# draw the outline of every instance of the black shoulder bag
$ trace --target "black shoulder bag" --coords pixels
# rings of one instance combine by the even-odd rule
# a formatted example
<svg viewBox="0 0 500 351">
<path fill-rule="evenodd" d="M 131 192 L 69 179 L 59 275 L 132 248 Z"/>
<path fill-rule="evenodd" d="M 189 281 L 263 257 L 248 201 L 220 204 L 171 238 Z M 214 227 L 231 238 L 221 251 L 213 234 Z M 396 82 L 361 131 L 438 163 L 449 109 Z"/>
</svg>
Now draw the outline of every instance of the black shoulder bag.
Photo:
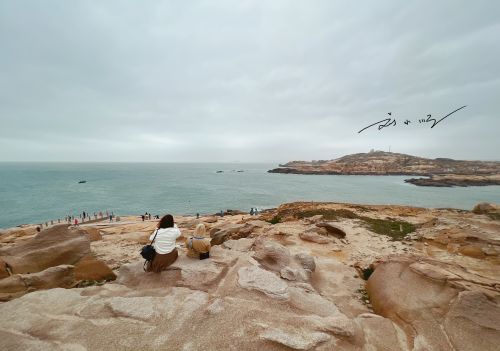
<svg viewBox="0 0 500 351">
<path fill-rule="evenodd" d="M 145 259 L 144 268 L 144 270 L 147 263 L 147 262 L 151 261 L 154 259 L 156 252 L 153 246 L 153 243 L 155 239 L 158 232 L 158 230 L 157 228 L 155 235 L 152 240 L 150 244 L 148 245 L 143 246 L 140 252 L 141 256 Z"/>
</svg>

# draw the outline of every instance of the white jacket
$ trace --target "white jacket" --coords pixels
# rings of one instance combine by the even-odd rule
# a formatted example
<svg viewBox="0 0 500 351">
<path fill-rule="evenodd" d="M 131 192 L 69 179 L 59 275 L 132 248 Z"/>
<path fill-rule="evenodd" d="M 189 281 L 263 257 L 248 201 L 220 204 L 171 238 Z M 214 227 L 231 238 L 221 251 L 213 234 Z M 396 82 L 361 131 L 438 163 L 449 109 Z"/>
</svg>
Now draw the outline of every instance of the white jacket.
<svg viewBox="0 0 500 351">
<path fill-rule="evenodd" d="M 153 244 L 156 253 L 161 254 L 166 254 L 171 252 L 175 249 L 176 245 L 176 239 L 182 234 L 175 224 L 174 227 L 166 228 L 162 228 L 158 229 L 158 234 L 157 232 L 156 238 Z M 150 241 L 154 238 L 156 231 L 150 235 Z"/>
</svg>

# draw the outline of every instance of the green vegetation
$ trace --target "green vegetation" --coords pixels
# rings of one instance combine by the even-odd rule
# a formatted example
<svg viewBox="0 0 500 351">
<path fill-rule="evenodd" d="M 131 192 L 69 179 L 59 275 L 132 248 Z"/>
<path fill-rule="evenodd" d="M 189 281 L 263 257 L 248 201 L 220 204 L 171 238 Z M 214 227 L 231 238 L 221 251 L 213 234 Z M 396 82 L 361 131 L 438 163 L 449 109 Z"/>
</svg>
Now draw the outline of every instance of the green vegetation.
<svg viewBox="0 0 500 351">
<path fill-rule="evenodd" d="M 377 219 L 366 217 L 360 217 L 367 225 L 368 229 L 373 232 L 378 234 L 390 236 L 393 240 L 401 240 L 409 233 L 415 231 L 415 227 L 413 224 L 403 221 L 394 220 L 390 219 Z"/>
<path fill-rule="evenodd" d="M 378 219 L 359 215 L 347 209 L 318 209 L 314 210 L 309 210 L 298 212 L 296 215 L 299 219 L 311 217 L 317 215 L 322 215 L 325 220 L 339 220 L 340 218 L 357 219 L 363 221 L 367 228 L 371 231 L 377 234 L 386 235 L 392 238 L 392 240 L 401 240 L 409 233 L 415 231 L 415 226 L 409 222 L 392 219 Z"/>
<path fill-rule="evenodd" d="M 282 219 L 279 215 L 277 215 L 273 216 L 270 220 L 266 221 L 272 224 L 275 224 L 280 223 Z"/>
<path fill-rule="evenodd" d="M 312 210 L 300 211 L 295 215 L 300 219 L 311 217 L 317 215 L 322 215 L 325 220 L 337 220 L 340 218 L 356 219 L 360 217 L 357 214 L 349 210 L 343 209 L 337 209 L 339 210 L 331 209 L 315 209 L 317 210 Z"/>
<path fill-rule="evenodd" d="M 492 220 L 496 220 L 500 221 L 500 213 L 487 213 L 487 216 L 491 218 Z"/>
<path fill-rule="evenodd" d="M 83 281 L 79 281 L 75 287 L 77 288 L 81 288 L 91 286 L 99 286 L 104 284 L 108 281 L 106 280 L 100 280 L 102 281 L 96 280 L 81 280 Z"/>
<path fill-rule="evenodd" d="M 361 295 L 362 301 L 362 302 L 366 304 L 367 303 L 366 301 L 370 301 L 368 293 L 365 288 L 361 288 L 356 291 Z"/>
</svg>

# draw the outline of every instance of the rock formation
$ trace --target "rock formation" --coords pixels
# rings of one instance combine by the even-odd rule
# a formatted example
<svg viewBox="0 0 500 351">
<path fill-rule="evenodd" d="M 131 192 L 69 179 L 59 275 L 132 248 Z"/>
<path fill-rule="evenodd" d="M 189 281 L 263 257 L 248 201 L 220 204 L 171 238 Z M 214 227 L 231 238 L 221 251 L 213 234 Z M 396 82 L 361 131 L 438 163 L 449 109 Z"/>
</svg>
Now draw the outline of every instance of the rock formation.
<svg viewBox="0 0 500 351">
<path fill-rule="evenodd" d="M 423 186 L 467 186 L 500 185 L 500 162 L 456 160 L 445 158 L 428 159 L 404 154 L 376 151 L 376 152 L 352 154 L 332 160 L 325 160 L 308 162 L 304 161 L 291 161 L 267 172 L 274 173 L 313 174 L 348 175 L 402 175 L 425 176 L 429 178 L 410 179 L 406 181 L 412 184 Z"/>
<path fill-rule="evenodd" d="M 407 334 L 410 349 L 461 350 L 497 350 L 500 343 L 500 294 L 499 275 L 494 279 L 479 277 L 460 266 L 420 257 L 397 257 L 379 263 L 368 281 L 367 290 L 375 312 L 396 322 Z"/>
<path fill-rule="evenodd" d="M 109 267 L 91 254 L 89 237 L 80 230 L 68 228 L 67 224 L 61 224 L 44 230 L 29 239 L 22 241 L 18 244 L 0 250 L 0 277 L 4 277 L 0 282 L 0 299 L 6 300 L 37 289 L 44 289 L 56 287 L 70 287 L 83 280 L 111 280 L 116 277 Z"/>
<path fill-rule="evenodd" d="M 500 342 L 499 224 L 494 215 L 493 205 L 480 205 L 474 212 L 448 209 L 428 209 L 399 206 L 356 205 L 324 203 L 294 203 L 283 205 L 258 217 L 245 215 L 225 216 L 207 225 L 213 239 L 217 237 L 220 244 L 213 247 L 208 260 L 193 259 L 185 256 L 182 236 L 178 241 L 180 256 L 174 264 L 160 274 L 143 272 L 143 261 L 139 259 L 140 242 L 154 230 L 154 224 L 125 218 L 121 223 L 88 224 L 99 231 L 103 239 L 91 242 L 86 234 L 78 230 L 57 229 L 66 243 L 52 242 L 45 232 L 38 240 L 40 252 L 47 248 L 62 251 L 51 260 L 41 258 L 33 264 L 34 254 L 26 255 L 29 263 L 15 267 L 43 267 L 39 272 L 13 273 L 8 266 L 21 252 L 15 243 L 1 250 L 0 265 L 0 291 L 14 299 L 0 304 L 0 327 L 0 350 L 30 349 L 37 350 L 162 349 L 185 350 L 415 350 L 495 350 Z M 117 280 L 101 285 L 82 287 L 80 273 L 110 272 L 93 260 L 101 261 L 115 269 Z M 188 237 L 199 220 L 191 217 L 175 217 L 183 234 Z M 404 236 L 391 236 L 390 228 L 393 223 L 412 229 Z M 35 253 L 34 238 L 25 239 L 21 236 L 18 243 Z M 324 243 L 303 240 L 304 233 L 312 233 L 329 241 Z M 389 229 L 386 233 L 369 225 L 374 221 Z"/>
</svg>

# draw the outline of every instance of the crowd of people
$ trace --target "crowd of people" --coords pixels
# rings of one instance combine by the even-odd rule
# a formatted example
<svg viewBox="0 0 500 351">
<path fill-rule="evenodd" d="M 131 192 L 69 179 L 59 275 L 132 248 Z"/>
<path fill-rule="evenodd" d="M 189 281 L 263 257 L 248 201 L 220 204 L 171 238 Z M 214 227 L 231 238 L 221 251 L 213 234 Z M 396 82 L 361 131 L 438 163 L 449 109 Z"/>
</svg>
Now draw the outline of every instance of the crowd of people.
<svg viewBox="0 0 500 351">
<path fill-rule="evenodd" d="M 73 215 L 69 215 L 65 217 L 65 221 L 69 224 L 74 224 L 72 225 L 78 226 L 80 223 L 87 222 L 94 220 L 103 219 L 108 219 L 111 223 L 115 217 L 114 212 L 110 212 L 106 210 L 105 212 L 100 211 L 98 212 L 93 212 L 93 214 L 89 213 L 90 212 L 83 211 L 77 217 Z"/>
</svg>

